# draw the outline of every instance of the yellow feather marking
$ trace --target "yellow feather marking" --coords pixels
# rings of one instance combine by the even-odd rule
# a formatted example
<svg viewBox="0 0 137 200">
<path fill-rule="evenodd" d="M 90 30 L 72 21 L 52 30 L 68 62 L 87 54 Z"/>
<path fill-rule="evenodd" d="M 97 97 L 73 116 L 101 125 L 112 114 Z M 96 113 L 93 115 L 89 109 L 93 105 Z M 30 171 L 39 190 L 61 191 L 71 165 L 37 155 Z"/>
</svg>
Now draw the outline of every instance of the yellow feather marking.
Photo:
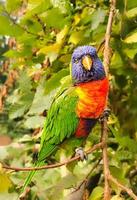
<svg viewBox="0 0 137 200">
<path fill-rule="evenodd" d="M 84 99 L 87 95 L 85 93 L 82 89 L 78 87 L 76 90 L 77 93 L 80 99 Z"/>
</svg>

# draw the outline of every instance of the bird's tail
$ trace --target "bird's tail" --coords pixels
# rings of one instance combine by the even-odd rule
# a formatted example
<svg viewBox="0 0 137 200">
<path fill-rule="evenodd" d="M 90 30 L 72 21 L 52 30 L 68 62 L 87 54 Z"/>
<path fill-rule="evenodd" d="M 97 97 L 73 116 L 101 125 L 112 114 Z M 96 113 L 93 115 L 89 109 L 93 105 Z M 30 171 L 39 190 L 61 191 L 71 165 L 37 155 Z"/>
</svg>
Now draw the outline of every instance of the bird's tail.
<svg viewBox="0 0 137 200">
<path fill-rule="evenodd" d="M 34 171 L 30 171 L 26 179 L 25 180 L 25 181 L 21 189 L 21 193 L 23 193 L 28 185 L 30 184 L 32 179 L 36 172 L 36 170 L 32 170 Z M 43 165 L 44 163 L 44 161 L 38 162 L 40 161 L 37 161 L 34 166 L 35 167 L 39 167 Z"/>
<path fill-rule="evenodd" d="M 39 167 L 45 164 L 44 159 L 48 157 L 56 148 L 56 146 L 51 144 L 44 143 L 44 144 L 40 151 L 38 156 L 38 160 L 35 164 L 34 167 Z M 30 184 L 32 179 L 36 172 L 36 170 L 33 170 L 32 172 L 31 170 L 27 177 L 23 185 L 21 190 L 21 194 L 25 191 L 26 187 Z"/>
</svg>

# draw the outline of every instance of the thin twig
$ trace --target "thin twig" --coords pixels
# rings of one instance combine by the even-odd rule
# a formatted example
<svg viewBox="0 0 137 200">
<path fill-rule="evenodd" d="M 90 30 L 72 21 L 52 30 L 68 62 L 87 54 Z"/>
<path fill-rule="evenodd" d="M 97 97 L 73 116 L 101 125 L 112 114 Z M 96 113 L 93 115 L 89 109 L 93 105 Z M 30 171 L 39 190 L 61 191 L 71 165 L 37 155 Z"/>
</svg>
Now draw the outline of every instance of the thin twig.
<svg viewBox="0 0 137 200">
<path fill-rule="evenodd" d="M 89 178 L 90 174 L 92 174 L 92 173 L 96 168 L 99 164 L 102 159 L 102 156 L 94 165 L 87 175 L 86 176 L 83 181 L 79 184 L 77 188 L 73 189 L 75 190 L 71 192 L 73 193 L 76 192 L 80 189 L 82 185 L 87 183 L 88 179 L 88 176 Z"/>
<path fill-rule="evenodd" d="M 43 32 L 44 32 L 45 35 L 46 33 L 46 25 L 45 24 L 37 14 L 35 14 L 35 16 L 38 22 L 41 24 Z"/>
<path fill-rule="evenodd" d="M 39 167 L 23 167 L 25 168 L 21 167 L 23 168 L 19 167 L 16 167 L 8 166 L 4 164 L 2 164 L 2 167 L 6 169 L 13 170 L 17 172 L 18 171 L 31 171 L 35 170 L 35 171 L 37 170 L 48 169 L 60 167 L 67 164 L 80 159 L 80 156 L 74 156 L 74 157 L 64 161 L 64 162 L 54 164 L 41 166 Z M 103 148 L 103 142 L 99 142 L 101 143 L 96 144 L 91 148 L 88 150 L 84 152 L 87 154 L 89 154 L 98 149 Z"/>
<path fill-rule="evenodd" d="M 116 185 L 124 191 L 126 191 L 128 195 L 134 199 L 135 200 L 137 200 L 137 197 L 130 188 L 128 188 L 120 183 L 121 182 L 117 182 L 119 181 L 110 174 L 109 175 L 109 180 L 116 184 Z"/>
</svg>

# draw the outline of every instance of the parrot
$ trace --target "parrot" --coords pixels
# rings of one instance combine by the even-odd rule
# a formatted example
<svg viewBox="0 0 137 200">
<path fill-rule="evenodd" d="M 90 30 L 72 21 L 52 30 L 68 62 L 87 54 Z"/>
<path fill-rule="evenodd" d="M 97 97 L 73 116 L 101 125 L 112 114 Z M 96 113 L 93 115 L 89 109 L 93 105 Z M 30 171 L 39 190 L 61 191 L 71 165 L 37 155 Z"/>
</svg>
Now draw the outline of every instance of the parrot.
<svg viewBox="0 0 137 200">
<path fill-rule="evenodd" d="M 106 108 L 106 104 L 109 87 L 109 82 L 103 65 L 97 54 L 96 48 L 88 45 L 78 47 L 73 51 L 71 61 L 71 74 L 70 72 L 71 80 L 71 84 L 66 84 L 58 91 L 53 100 L 47 114 L 42 132 L 40 145 L 40 149 L 38 155 L 38 159 L 36 162 L 35 166 L 39 166 L 43 165 L 43 161 L 45 161 L 48 157 L 52 155 L 59 145 L 70 138 L 75 138 L 78 140 L 82 138 L 86 139 L 89 134 Z M 31 181 L 36 171 L 31 171 L 25 181 L 23 188 L 25 188 Z"/>
</svg>

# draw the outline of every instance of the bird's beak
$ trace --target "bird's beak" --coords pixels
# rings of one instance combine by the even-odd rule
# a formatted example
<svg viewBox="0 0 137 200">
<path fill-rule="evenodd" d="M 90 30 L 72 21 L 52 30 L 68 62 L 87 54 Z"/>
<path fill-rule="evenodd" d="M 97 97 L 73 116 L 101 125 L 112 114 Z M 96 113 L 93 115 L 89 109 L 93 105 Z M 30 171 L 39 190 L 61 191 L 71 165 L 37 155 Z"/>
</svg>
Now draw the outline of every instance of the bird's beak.
<svg viewBox="0 0 137 200">
<path fill-rule="evenodd" d="M 82 60 L 82 64 L 85 69 L 89 71 L 91 69 L 92 65 L 92 59 L 90 55 L 87 55 L 83 56 Z"/>
</svg>

